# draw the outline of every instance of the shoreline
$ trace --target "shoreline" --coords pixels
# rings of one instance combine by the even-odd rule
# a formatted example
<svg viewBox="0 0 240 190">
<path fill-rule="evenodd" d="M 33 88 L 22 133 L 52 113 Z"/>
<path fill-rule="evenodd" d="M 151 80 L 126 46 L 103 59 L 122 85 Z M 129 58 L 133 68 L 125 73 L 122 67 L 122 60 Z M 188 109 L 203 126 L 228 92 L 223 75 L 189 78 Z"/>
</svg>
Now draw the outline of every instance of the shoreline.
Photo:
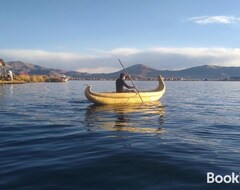
<svg viewBox="0 0 240 190">
<path fill-rule="evenodd" d="M 13 81 L 1 81 L 0 79 L 0 85 L 3 84 L 23 84 L 27 82 L 24 81 L 15 81 L 17 80 Z"/>
<path fill-rule="evenodd" d="M 0 85 L 11 84 L 19 84 L 32 83 L 47 82 L 45 83 L 54 82 L 66 82 L 64 81 L 33 81 L 35 82 L 31 81 L 16 80 L 12 81 L 1 81 L 0 79 Z M 166 81 L 171 81 L 169 82 L 175 81 L 180 82 L 183 81 L 181 82 L 193 81 L 191 82 L 198 81 L 209 82 L 213 81 L 226 82 L 239 82 L 239 80 L 163 80 Z M 75 80 L 77 79 L 73 79 L 70 81 L 116 81 L 112 79 L 81 79 Z M 137 80 L 140 81 L 157 81 L 155 80 Z"/>
</svg>

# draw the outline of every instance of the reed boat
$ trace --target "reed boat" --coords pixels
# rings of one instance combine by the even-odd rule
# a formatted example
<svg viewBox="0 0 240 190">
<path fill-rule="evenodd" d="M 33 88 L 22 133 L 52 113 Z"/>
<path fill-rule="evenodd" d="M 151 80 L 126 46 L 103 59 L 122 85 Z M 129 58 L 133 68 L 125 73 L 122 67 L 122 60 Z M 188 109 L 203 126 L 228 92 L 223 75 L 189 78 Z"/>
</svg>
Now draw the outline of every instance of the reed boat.
<svg viewBox="0 0 240 190">
<path fill-rule="evenodd" d="M 88 85 L 85 91 L 85 94 L 86 98 L 95 104 L 101 105 L 114 104 L 139 104 L 143 103 L 152 102 L 159 100 L 161 98 L 165 91 L 165 84 L 162 77 L 160 75 L 158 78 L 159 83 L 157 88 L 153 90 L 147 91 L 142 91 L 138 93 L 134 92 L 125 92 L 121 93 L 111 92 L 93 92 L 91 87 L 92 86 Z"/>
</svg>

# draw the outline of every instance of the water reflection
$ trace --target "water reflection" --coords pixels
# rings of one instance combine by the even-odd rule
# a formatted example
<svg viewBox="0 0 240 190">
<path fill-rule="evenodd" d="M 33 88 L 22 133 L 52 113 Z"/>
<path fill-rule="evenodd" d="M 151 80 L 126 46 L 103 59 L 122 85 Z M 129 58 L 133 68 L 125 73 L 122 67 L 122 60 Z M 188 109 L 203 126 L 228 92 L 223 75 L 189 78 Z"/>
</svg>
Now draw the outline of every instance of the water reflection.
<svg viewBox="0 0 240 190">
<path fill-rule="evenodd" d="M 85 123 L 89 130 L 96 130 L 125 131 L 139 133 L 161 133 L 164 131 L 162 127 L 164 123 L 164 106 L 162 106 L 160 102 L 156 102 L 152 103 L 143 104 L 123 105 L 104 105 L 100 106 L 92 105 L 88 107 L 85 116 Z"/>
</svg>

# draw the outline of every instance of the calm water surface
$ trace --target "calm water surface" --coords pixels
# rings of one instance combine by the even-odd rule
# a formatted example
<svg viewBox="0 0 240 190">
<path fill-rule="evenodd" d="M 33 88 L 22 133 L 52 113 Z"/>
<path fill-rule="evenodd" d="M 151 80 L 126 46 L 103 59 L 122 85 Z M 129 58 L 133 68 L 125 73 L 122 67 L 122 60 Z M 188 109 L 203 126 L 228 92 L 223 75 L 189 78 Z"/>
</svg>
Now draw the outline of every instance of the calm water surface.
<svg viewBox="0 0 240 190">
<path fill-rule="evenodd" d="M 233 172 L 240 173 L 240 116 L 239 112 L 240 106 L 240 82 L 167 82 L 167 90 L 160 102 L 148 105 L 123 106 L 93 106 L 84 96 L 85 83 L 93 84 L 95 91 L 114 91 L 114 81 L 70 81 L 66 83 L 43 83 L 16 85 L 0 85 L 0 189 L 110 189 L 239 189 L 239 184 L 207 184 L 206 172 L 213 172 L 217 175 L 227 175 Z M 154 82 L 137 82 L 139 89 L 151 89 L 158 85 Z"/>
</svg>

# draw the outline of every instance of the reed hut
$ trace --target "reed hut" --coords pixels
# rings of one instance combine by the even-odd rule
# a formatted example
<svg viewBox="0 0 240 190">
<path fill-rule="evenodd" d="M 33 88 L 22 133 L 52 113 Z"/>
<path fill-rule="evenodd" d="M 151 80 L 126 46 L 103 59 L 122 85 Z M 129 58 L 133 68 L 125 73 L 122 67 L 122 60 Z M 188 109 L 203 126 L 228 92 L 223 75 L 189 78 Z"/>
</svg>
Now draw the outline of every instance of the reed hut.
<svg viewBox="0 0 240 190">
<path fill-rule="evenodd" d="M 0 59 L 0 76 L 1 78 L 3 74 L 4 76 L 4 68 L 6 65 L 3 59 Z"/>
</svg>

